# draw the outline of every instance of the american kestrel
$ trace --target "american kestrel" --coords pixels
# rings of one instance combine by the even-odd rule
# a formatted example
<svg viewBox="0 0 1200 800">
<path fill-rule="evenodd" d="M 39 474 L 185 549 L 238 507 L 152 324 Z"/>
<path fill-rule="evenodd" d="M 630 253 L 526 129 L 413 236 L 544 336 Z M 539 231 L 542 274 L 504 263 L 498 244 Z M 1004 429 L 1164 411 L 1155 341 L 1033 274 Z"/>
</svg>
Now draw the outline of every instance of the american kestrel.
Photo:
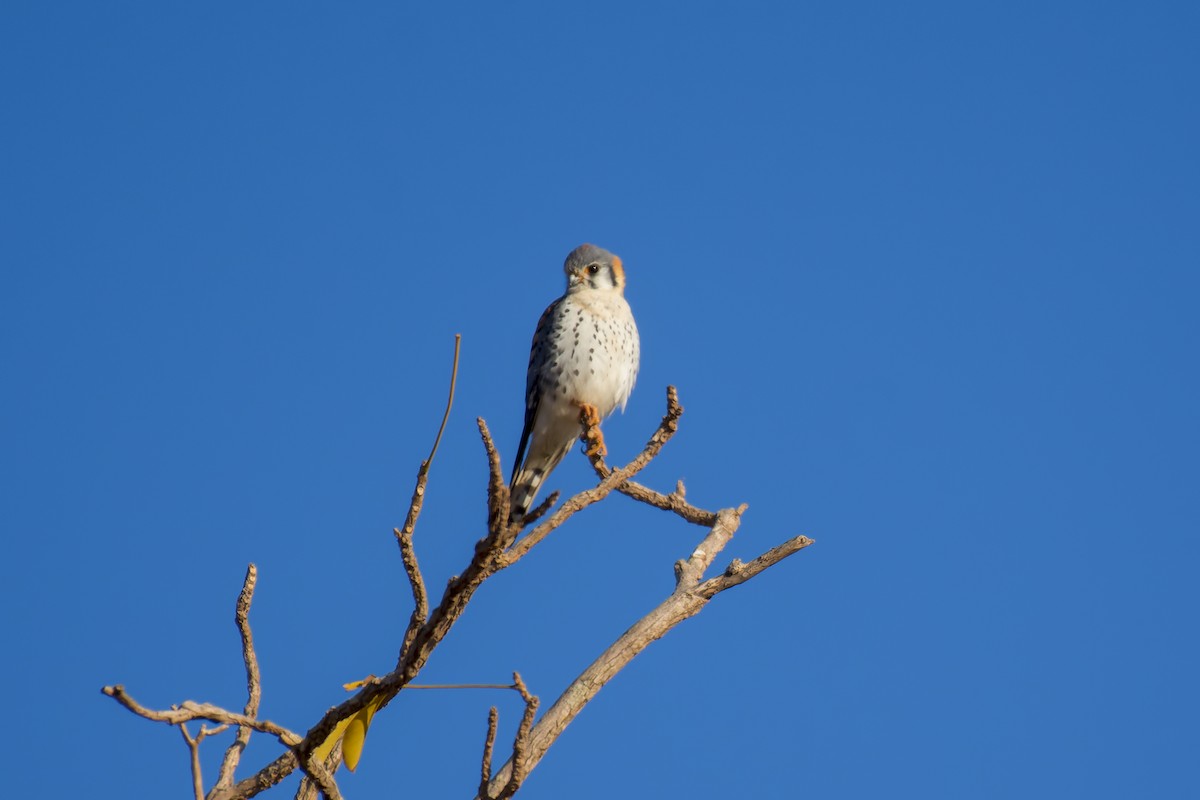
<svg viewBox="0 0 1200 800">
<path fill-rule="evenodd" d="M 518 519 L 527 513 L 546 476 L 560 463 L 581 434 L 580 411 L 587 411 L 598 422 L 620 407 L 623 412 L 638 374 L 640 351 L 639 337 L 632 312 L 624 297 L 625 275 L 620 257 L 598 247 L 585 243 L 571 252 L 565 260 L 566 293 L 544 311 L 535 329 L 528 368 L 524 426 L 510 483 L 512 518 Z M 603 439 L 594 445 L 603 451 Z"/>
</svg>

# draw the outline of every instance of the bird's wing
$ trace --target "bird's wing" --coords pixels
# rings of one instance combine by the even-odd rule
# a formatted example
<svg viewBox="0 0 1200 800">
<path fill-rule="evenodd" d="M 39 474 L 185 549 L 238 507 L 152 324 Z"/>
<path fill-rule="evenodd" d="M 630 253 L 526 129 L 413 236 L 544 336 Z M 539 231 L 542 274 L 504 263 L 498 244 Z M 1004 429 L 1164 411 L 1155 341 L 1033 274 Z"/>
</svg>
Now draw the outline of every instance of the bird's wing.
<svg viewBox="0 0 1200 800">
<path fill-rule="evenodd" d="M 549 338 L 554 316 L 564 298 L 560 298 L 546 308 L 538 321 L 532 343 L 527 373 L 526 408 L 523 429 L 510 480 L 510 489 L 520 469 L 532 433 L 541 396 L 539 384 L 539 377 L 549 350 Z"/>
</svg>

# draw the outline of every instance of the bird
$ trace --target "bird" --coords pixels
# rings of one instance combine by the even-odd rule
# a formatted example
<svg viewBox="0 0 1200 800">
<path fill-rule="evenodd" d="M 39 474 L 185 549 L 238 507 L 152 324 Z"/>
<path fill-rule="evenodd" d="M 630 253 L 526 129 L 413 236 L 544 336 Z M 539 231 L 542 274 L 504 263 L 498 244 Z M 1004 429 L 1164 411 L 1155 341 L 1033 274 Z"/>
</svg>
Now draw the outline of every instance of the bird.
<svg viewBox="0 0 1200 800">
<path fill-rule="evenodd" d="M 581 414 L 586 413 L 595 426 L 619 407 L 623 412 L 636 382 L 640 359 L 640 341 L 632 311 L 624 296 L 626 280 L 622 259 L 607 250 L 585 243 L 568 253 L 563 266 L 567 284 L 565 293 L 546 308 L 535 327 L 527 373 L 524 424 L 510 482 L 511 521 L 523 520 L 545 479 L 571 449 L 581 432 Z M 607 454 L 602 435 L 588 449 L 588 454 Z"/>
</svg>

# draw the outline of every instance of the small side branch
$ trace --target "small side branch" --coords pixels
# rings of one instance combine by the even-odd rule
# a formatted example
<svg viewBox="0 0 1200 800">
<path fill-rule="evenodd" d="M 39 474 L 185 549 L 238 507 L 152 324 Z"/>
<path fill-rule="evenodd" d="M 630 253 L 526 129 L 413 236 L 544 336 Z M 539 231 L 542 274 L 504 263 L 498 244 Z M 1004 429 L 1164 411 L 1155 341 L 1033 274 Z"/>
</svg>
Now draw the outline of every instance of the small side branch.
<svg viewBox="0 0 1200 800">
<path fill-rule="evenodd" d="M 477 791 L 482 797 L 487 797 L 488 786 L 491 776 L 491 769 L 495 738 L 497 733 L 498 721 L 498 707 L 492 706 L 489 711 L 487 732 L 486 734 L 481 766 L 481 780 Z"/>
<path fill-rule="evenodd" d="M 429 609 L 427 589 L 418 563 L 412 533 L 394 529 L 394 533 L 400 548 L 402 561 L 411 590 L 414 604 L 399 652 L 400 660 L 410 647 L 417 634 L 428 618 Z"/>
<path fill-rule="evenodd" d="M 661 509 L 670 511 L 691 523 L 707 527 L 712 526 L 716 520 L 716 513 L 699 508 L 687 502 L 682 481 L 677 482 L 676 491 L 670 494 L 663 494 L 630 480 L 626 480 L 615 486 L 616 490 L 636 500 Z M 678 395 L 674 386 L 667 386 L 667 412 L 660 425 L 643 450 L 630 466 L 641 462 L 643 466 L 655 457 L 665 444 L 678 431 L 678 421 L 684 410 L 678 401 Z M 589 454 L 589 459 L 598 477 L 603 480 L 612 475 L 612 470 L 605 464 L 602 453 L 597 452 Z M 584 441 L 594 439 L 597 432 L 597 423 L 585 415 L 580 415 Z"/>
<path fill-rule="evenodd" d="M 195 738 L 191 736 L 185 723 L 181 723 L 179 727 L 183 738 L 189 749 L 193 789 L 195 800 L 204 800 L 203 781 L 199 753 L 199 744 L 208 736 L 220 733 L 227 729 L 228 725 L 221 725 L 213 729 L 209 729 L 203 725 Z"/>
<path fill-rule="evenodd" d="M 500 550 L 517 534 L 516 528 L 510 532 L 509 519 L 511 508 L 511 501 L 508 485 L 504 478 L 499 454 L 484 418 L 480 417 L 476 421 L 483 441 L 488 462 L 489 478 L 487 488 L 488 532 L 487 539 L 498 544 Z"/>
<path fill-rule="evenodd" d="M 496 800 L 506 800 L 514 795 L 523 783 L 531 766 L 527 755 L 529 748 L 529 737 L 539 704 L 539 699 L 530 693 L 518 673 L 514 672 L 514 685 L 525 702 L 525 709 L 515 736 L 510 761 L 511 767 L 508 781 Z"/>
<path fill-rule="evenodd" d="M 261 677 L 249 621 L 249 613 L 257 578 L 257 568 L 252 562 L 248 566 L 242 589 L 235 606 L 235 622 L 240 633 L 247 683 L 247 700 L 243 714 L 252 719 L 258 716 L 261 699 Z M 219 771 L 216 787 L 231 786 L 236 768 L 251 736 L 252 727 L 240 726 L 237 731 L 234 742 L 227 748 Z"/>
<path fill-rule="evenodd" d="M 393 530 L 401 552 L 402 562 L 412 590 L 414 605 L 402 642 L 398 657 L 398 664 L 428 618 L 428 598 L 424 580 L 419 568 L 412 540 L 416 524 L 422 510 L 430 468 L 439 446 L 453 405 L 461 345 L 461 334 L 456 334 L 448 396 L 442 420 L 429 455 L 420 466 L 404 525 Z"/>
<path fill-rule="evenodd" d="M 814 543 L 812 539 L 801 535 L 788 540 L 765 552 L 748 563 L 744 563 L 736 559 L 728 566 L 723 574 L 700 584 L 696 589 L 703 595 L 710 598 L 720 592 L 749 580 L 775 564 Z"/>
<path fill-rule="evenodd" d="M 149 720 L 173 725 L 177 725 L 195 720 L 204 720 L 232 726 L 245 726 L 257 731 L 273 736 L 288 748 L 294 747 L 302 741 L 302 737 L 291 731 L 270 721 L 251 718 L 243 714 L 234 713 L 210 704 L 204 704 L 187 701 L 176 707 L 165 711 L 157 711 L 144 707 L 132 698 L 121 685 L 102 687 L 102 693 L 111 697 L 137 715 Z"/>
<path fill-rule="evenodd" d="M 511 756 L 509 762 L 512 766 L 503 785 L 493 792 L 488 783 L 495 785 L 495 781 L 491 781 L 491 764 L 497 727 L 498 713 L 496 708 L 492 707 L 489 714 L 488 732 L 485 741 L 480 784 L 478 790 L 478 797 L 488 800 L 506 800 L 512 797 L 521 786 L 528 773 L 526 767 L 530 733 L 539 704 L 539 699 L 530 693 L 519 673 L 513 672 L 514 683 L 510 686 L 504 687 L 516 690 L 525 702 L 525 709 L 514 738 Z"/>
</svg>

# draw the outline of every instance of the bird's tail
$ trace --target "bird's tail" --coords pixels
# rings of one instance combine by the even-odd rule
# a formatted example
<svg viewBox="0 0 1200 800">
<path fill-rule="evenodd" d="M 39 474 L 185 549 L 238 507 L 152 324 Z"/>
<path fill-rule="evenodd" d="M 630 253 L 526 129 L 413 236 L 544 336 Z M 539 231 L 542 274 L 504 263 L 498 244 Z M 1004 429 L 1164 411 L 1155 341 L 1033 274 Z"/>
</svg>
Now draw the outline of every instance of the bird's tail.
<svg viewBox="0 0 1200 800">
<path fill-rule="evenodd" d="M 531 453 L 519 470 L 516 471 L 510 484 L 510 498 L 511 502 L 510 523 L 523 519 L 531 507 L 545 479 L 570 451 L 576 440 L 572 439 L 561 449 L 546 456 L 541 456 Z"/>
</svg>

